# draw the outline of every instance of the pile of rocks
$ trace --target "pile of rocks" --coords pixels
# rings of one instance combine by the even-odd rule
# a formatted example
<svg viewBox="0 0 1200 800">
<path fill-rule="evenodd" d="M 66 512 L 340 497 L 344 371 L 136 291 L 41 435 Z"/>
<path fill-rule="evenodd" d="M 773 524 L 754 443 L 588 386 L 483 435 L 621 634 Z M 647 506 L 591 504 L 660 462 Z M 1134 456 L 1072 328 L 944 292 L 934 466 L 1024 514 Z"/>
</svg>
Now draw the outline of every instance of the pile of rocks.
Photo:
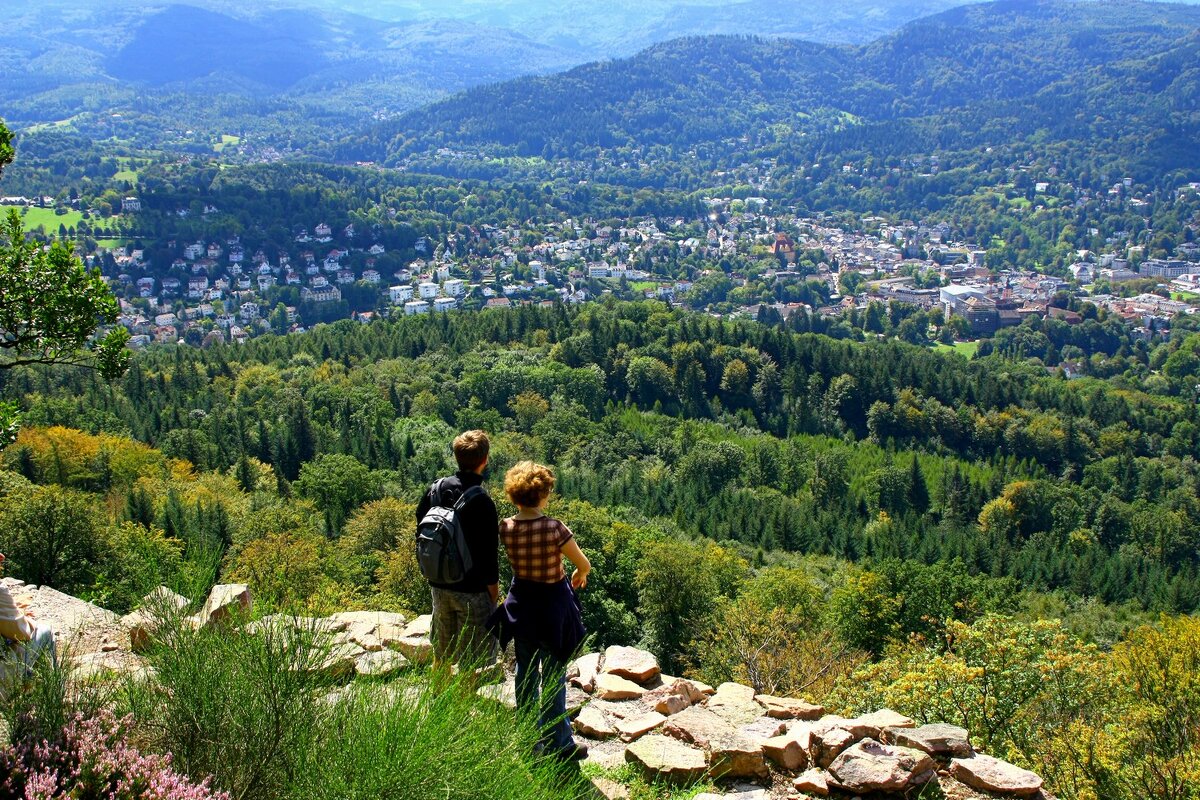
<svg viewBox="0 0 1200 800">
<path fill-rule="evenodd" d="M 608 767 L 632 762 L 651 779 L 685 784 L 708 778 L 736 785 L 731 794 L 698 796 L 697 800 L 773 800 L 785 798 L 903 796 L 935 785 L 944 797 L 954 800 L 1020 797 L 1050 799 L 1037 775 L 974 750 L 966 730 L 948 724 L 919 725 L 889 709 L 849 719 L 827 713 L 823 707 L 799 699 L 767 696 L 733 682 L 713 688 L 699 681 L 664 675 L 654 655 L 636 648 L 616 646 L 580 657 L 570 666 L 568 705 L 577 735 L 590 744 L 589 760 Z M 79 673 L 149 673 L 143 653 L 171 617 L 196 629 L 227 625 L 251 610 L 252 600 L 245 584 L 216 585 L 198 612 L 186 616 L 187 600 L 161 587 L 145 599 L 141 609 L 123 618 L 94 605 L 46 587 L 34 587 L 8 577 L 2 584 L 27 604 L 36 620 L 50 625 Z M 336 679 L 389 675 L 411 664 L 431 661 L 430 616 L 411 618 L 390 612 L 358 611 L 317 618 L 267 616 L 249 624 L 245 629 L 290 637 L 302 630 L 324 633 L 322 658 L 312 667 Z M 514 705 L 511 673 L 504 683 L 479 690 L 482 695 Z M 624 797 L 624 787 L 599 779 L 599 793 L 610 798 Z"/>
<path fill-rule="evenodd" d="M 800 699 L 757 695 L 752 688 L 730 682 L 714 688 L 700 682 L 663 675 L 653 654 L 627 647 L 610 647 L 603 653 L 584 655 L 570 667 L 570 682 L 588 696 L 573 723 L 577 734 L 590 744 L 592 759 L 609 766 L 625 761 L 635 764 L 651 779 L 686 784 L 705 778 L 752 781 L 760 788 L 742 788 L 725 798 L 900 796 L 936 783 L 945 798 L 1009 797 L 1048 798 L 1037 775 L 973 750 L 967 730 L 950 725 L 918 725 L 911 719 L 888 709 L 851 719 L 829 714 L 823 708 Z"/>
<path fill-rule="evenodd" d="M 251 593 L 245 584 L 215 585 L 197 613 L 185 615 L 189 601 L 162 586 L 144 599 L 139 609 L 122 618 L 107 610 L 49 588 L 30 586 L 9 577 L 2 582 L 14 596 L 26 602 L 34 619 L 53 627 L 59 651 L 68 654 L 77 674 L 84 677 L 106 673 L 150 674 L 143 654 L 167 624 L 182 624 L 197 630 L 227 625 L 252 611 Z M 386 677 L 413 662 L 422 664 L 432 660 L 432 646 L 429 639 L 430 615 L 409 619 L 398 613 L 371 611 L 343 612 L 322 619 L 272 615 L 258 619 L 245 627 L 248 632 L 269 631 L 275 635 L 292 636 L 303 630 L 321 633 L 312 668 L 334 679 L 348 679 L 357 676 Z"/>
</svg>

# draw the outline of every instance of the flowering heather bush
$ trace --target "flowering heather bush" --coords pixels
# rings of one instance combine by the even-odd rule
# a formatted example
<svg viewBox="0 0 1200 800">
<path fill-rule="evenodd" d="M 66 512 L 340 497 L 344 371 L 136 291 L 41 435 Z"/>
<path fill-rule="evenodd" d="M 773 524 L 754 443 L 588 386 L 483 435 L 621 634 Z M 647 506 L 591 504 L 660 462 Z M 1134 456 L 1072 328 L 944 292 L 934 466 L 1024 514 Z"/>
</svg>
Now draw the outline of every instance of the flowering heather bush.
<svg viewBox="0 0 1200 800">
<path fill-rule="evenodd" d="M 211 790 L 207 780 L 197 785 L 170 768 L 170 756 L 143 755 L 128 743 L 125 733 L 125 721 L 117 719 L 108 711 L 89 718 L 77 717 L 68 724 L 57 742 L 21 742 L 0 750 L 0 800 L 229 800 L 228 794 Z"/>
</svg>

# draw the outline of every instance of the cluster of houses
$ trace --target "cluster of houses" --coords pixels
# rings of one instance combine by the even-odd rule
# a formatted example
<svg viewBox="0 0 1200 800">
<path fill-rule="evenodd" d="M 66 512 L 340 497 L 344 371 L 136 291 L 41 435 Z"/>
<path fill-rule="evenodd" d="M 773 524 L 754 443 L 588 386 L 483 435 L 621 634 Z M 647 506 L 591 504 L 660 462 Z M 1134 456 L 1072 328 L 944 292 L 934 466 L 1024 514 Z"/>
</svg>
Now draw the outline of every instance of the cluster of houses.
<svg viewBox="0 0 1200 800">
<path fill-rule="evenodd" d="M 293 251 L 270 254 L 259 248 L 248 248 L 237 238 L 166 244 L 179 255 L 168 266 L 147 264 L 141 250 L 116 255 L 117 272 L 109 281 L 145 302 L 123 303 L 121 322 L 133 333 L 135 345 L 177 341 L 192 330 L 204 341 L 241 340 L 279 327 L 277 287 L 297 287 L 301 305 L 337 303 L 350 283 L 377 288 L 376 310 L 354 316 L 414 315 L 451 311 L 471 298 L 473 307 L 506 307 L 520 303 L 585 302 L 596 293 L 635 286 L 638 295 L 685 305 L 693 282 L 679 276 L 678 259 L 692 257 L 692 263 L 713 264 L 733 255 L 736 263 L 767 265 L 753 279 L 777 283 L 826 280 L 834 302 L 818 309 L 795 303 L 774 305 L 784 318 L 800 312 L 836 315 L 877 300 L 907 303 L 962 317 L 976 336 L 986 336 L 1033 315 L 1055 315 L 1073 323 L 1075 316 L 1051 305 L 1052 297 L 1065 288 L 1154 277 L 1175 291 L 1200 291 L 1200 246 L 1181 245 L 1172 259 L 1142 259 L 1136 248 L 1100 255 L 1082 252 L 1067 277 L 988 269 L 981 249 L 954 240 L 945 224 L 891 223 L 868 216 L 854 232 L 824 218 L 772 213 L 764 198 L 711 198 L 701 220 L 634 218 L 616 226 L 571 219 L 538 227 L 481 225 L 436 243 L 424 238 L 415 243 L 415 257 L 397 270 L 394 256 L 380 263 L 387 249 L 379 242 L 365 243 L 352 224 L 336 230 L 326 223 L 293 229 Z M 1091 298 L 1149 334 L 1164 329 L 1187 305 L 1152 294 L 1128 299 L 1107 294 Z M 842 297 L 843 277 L 855 271 L 863 276 L 861 291 Z M 301 313 L 287 305 L 288 328 L 301 330 Z M 820 253 L 820 263 L 797 263 L 803 252 Z M 729 276 L 735 286 L 750 278 L 735 271 Z M 755 314 L 756 305 L 738 313 Z"/>
</svg>

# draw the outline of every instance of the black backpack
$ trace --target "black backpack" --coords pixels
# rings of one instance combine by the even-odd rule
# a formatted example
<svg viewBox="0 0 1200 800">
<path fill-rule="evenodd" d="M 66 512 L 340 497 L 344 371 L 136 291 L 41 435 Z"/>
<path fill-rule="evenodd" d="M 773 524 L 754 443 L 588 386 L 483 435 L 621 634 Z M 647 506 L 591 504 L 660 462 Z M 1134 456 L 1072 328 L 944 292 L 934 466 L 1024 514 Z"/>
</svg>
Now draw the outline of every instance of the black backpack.
<svg viewBox="0 0 1200 800">
<path fill-rule="evenodd" d="M 430 495 L 434 503 L 418 524 L 416 534 L 416 558 L 419 569 L 427 580 L 436 584 L 454 584 L 462 581 L 473 566 L 473 562 L 459 515 L 463 507 L 472 499 L 485 494 L 481 486 L 473 486 L 466 490 L 452 506 L 441 505 L 443 479 L 434 483 L 430 490 Z"/>
</svg>

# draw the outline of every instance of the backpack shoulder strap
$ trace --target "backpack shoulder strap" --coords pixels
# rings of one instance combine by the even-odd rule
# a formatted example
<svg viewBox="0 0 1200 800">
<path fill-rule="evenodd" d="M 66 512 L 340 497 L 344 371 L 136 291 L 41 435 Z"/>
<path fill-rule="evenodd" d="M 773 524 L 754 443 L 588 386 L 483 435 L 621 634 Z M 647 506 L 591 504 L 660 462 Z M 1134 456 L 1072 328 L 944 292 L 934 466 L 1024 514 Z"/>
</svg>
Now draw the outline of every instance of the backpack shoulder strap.
<svg viewBox="0 0 1200 800">
<path fill-rule="evenodd" d="M 454 510 L 459 511 L 471 500 L 475 498 L 487 494 L 482 487 L 477 485 L 468 488 L 454 505 Z"/>
<path fill-rule="evenodd" d="M 440 478 L 432 483 L 427 491 L 427 495 L 431 502 L 431 507 L 439 507 L 443 505 L 442 500 L 442 490 L 445 478 Z"/>
</svg>

